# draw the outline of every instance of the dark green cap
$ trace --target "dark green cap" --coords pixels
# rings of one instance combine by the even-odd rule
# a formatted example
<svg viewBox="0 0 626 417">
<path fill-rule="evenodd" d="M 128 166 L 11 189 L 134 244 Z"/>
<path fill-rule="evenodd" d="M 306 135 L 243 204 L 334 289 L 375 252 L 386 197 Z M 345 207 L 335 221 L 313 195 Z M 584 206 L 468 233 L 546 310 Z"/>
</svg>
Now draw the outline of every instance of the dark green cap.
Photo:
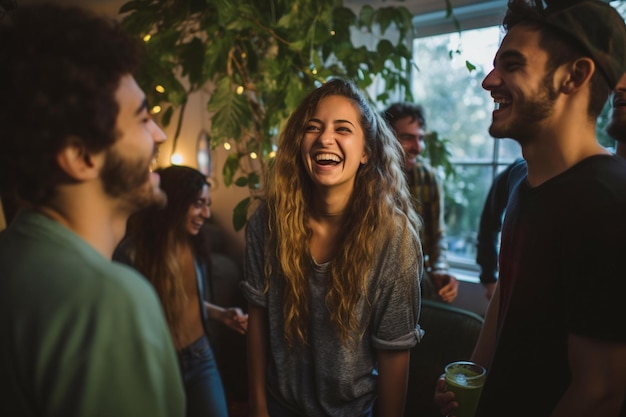
<svg viewBox="0 0 626 417">
<path fill-rule="evenodd" d="M 573 40 L 588 53 L 609 83 L 610 87 L 614 88 L 619 80 L 626 71 L 626 27 L 623 19 L 617 11 L 610 5 L 600 0 L 578 0 L 560 1 L 556 0 L 550 1 L 545 0 L 548 5 L 544 11 L 544 20 L 545 24 Z"/>
</svg>

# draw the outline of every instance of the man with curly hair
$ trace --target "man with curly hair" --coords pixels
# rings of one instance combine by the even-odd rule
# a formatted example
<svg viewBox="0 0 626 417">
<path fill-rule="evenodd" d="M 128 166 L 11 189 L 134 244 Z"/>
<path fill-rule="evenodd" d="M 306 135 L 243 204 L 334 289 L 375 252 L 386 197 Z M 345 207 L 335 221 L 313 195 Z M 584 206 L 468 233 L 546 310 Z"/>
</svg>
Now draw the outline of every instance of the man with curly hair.
<svg viewBox="0 0 626 417">
<path fill-rule="evenodd" d="M 166 202 L 156 174 L 150 173 L 158 145 L 166 139 L 163 132 L 150 117 L 145 96 L 131 74 L 138 63 L 140 45 L 122 31 L 117 24 L 75 8 L 43 5 L 18 8 L 0 20 L 0 189 L 4 195 L 13 195 L 26 204 L 0 235 L 0 379 L 4 380 L 0 416 L 57 416 L 176 417 L 184 415 L 184 395 L 174 349 L 157 297 L 147 281 L 131 269 L 111 261 L 113 250 L 124 234 L 128 216 L 140 208 Z"/>
</svg>

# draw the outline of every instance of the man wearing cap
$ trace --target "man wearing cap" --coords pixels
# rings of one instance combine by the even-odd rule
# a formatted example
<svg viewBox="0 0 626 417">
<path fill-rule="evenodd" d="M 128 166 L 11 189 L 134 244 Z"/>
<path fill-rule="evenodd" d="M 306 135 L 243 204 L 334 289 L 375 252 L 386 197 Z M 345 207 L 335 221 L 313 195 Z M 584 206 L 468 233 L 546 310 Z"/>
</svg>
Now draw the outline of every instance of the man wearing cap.
<svg viewBox="0 0 626 417">
<path fill-rule="evenodd" d="M 476 414 L 481 417 L 502 416 L 525 417 L 626 416 L 624 397 L 626 393 L 626 330 L 623 305 L 626 292 L 626 238 L 626 162 L 598 144 L 595 135 L 596 119 L 609 95 L 626 69 L 626 28 L 623 20 L 613 8 L 601 1 L 587 0 L 550 2 L 545 9 L 536 1 L 510 0 L 503 25 L 507 32 L 495 57 L 493 69 L 482 82 L 497 104 L 489 131 L 494 138 L 511 137 L 520 143 L 528 171 L 527 178 L 512 190 L 502 235 L 499 280 L 487 313 L 484 327 L 472 359 L 487 368 L 488 373 Z M 435 398 L 445 414 L 455 415 L 454 393 L 444 392 L 445 381 L 439 380 Z"/>
</svg>

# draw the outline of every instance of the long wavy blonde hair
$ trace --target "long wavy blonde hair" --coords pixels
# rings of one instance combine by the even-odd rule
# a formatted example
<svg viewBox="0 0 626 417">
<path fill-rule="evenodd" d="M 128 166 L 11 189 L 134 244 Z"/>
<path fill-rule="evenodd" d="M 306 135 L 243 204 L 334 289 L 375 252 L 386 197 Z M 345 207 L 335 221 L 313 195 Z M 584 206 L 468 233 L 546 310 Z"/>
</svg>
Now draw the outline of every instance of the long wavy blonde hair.
<svg viewBox="0 0 626 417">
<path fill-rule="evenodd" d="M 329 96 L 341 96 L 351 100 L 360 111 L 360 124 L 363 129 L 368 160 L 357 172 L 353 191 L 346 209 L 338 251 L 330 265 L 330 281 L 325 300 L 332 321 L 344 342 L 350 340 L 358 325 L 355 309 L 357 303 L 365 294 L 367 276 L 376 259 L 376 247 L 389 239 L 395 227 L 389 227 L 389 219 L 399 216 L 405 220 L 405 232 L 413 233 L 417 239 L 421 223 L 411 204 L 411 199 L 402 169 L 403 150 L 387 124 L 372 107 L 361 91 L 350 80 L 333 79 L 311 92 L 290 117 L 280 137 L 276 157 L 268 175 L 266 198 L 269 215 L 270 238 L 266 246 L 266 260 L 277 259 L 277 264 L 265 261 L 266 289 L 269 285 L 269 277 L 274 274 L 285 281 L 284 303 L 283 307 L 285 336 L 290 347 L 297 343 L 307 344 L 307 323 L 309 315 L 309 282 L 312 265 L 309 243 L 312 233 L 308 223 L 312 200 L 313 184 L 305 168 L 301 153 L 305 125 L 312 116 L 321 100 Z"/>
</svg>

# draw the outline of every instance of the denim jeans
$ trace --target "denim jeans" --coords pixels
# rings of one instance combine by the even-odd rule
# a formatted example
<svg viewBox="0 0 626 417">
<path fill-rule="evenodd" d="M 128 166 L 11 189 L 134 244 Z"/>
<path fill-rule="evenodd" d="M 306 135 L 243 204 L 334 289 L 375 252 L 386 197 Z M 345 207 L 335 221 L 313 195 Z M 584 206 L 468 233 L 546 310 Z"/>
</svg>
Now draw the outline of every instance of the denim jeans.
<svg viewBox="0 0 626 417">
<path fill-rule="evenodd" d="M 187 417 L 228 417 L 228 412 L 224 389 L 213 352 L 206 336 L 203 336 L 177 353 L 183 380 L 187 403 Z"/>
</svg>

